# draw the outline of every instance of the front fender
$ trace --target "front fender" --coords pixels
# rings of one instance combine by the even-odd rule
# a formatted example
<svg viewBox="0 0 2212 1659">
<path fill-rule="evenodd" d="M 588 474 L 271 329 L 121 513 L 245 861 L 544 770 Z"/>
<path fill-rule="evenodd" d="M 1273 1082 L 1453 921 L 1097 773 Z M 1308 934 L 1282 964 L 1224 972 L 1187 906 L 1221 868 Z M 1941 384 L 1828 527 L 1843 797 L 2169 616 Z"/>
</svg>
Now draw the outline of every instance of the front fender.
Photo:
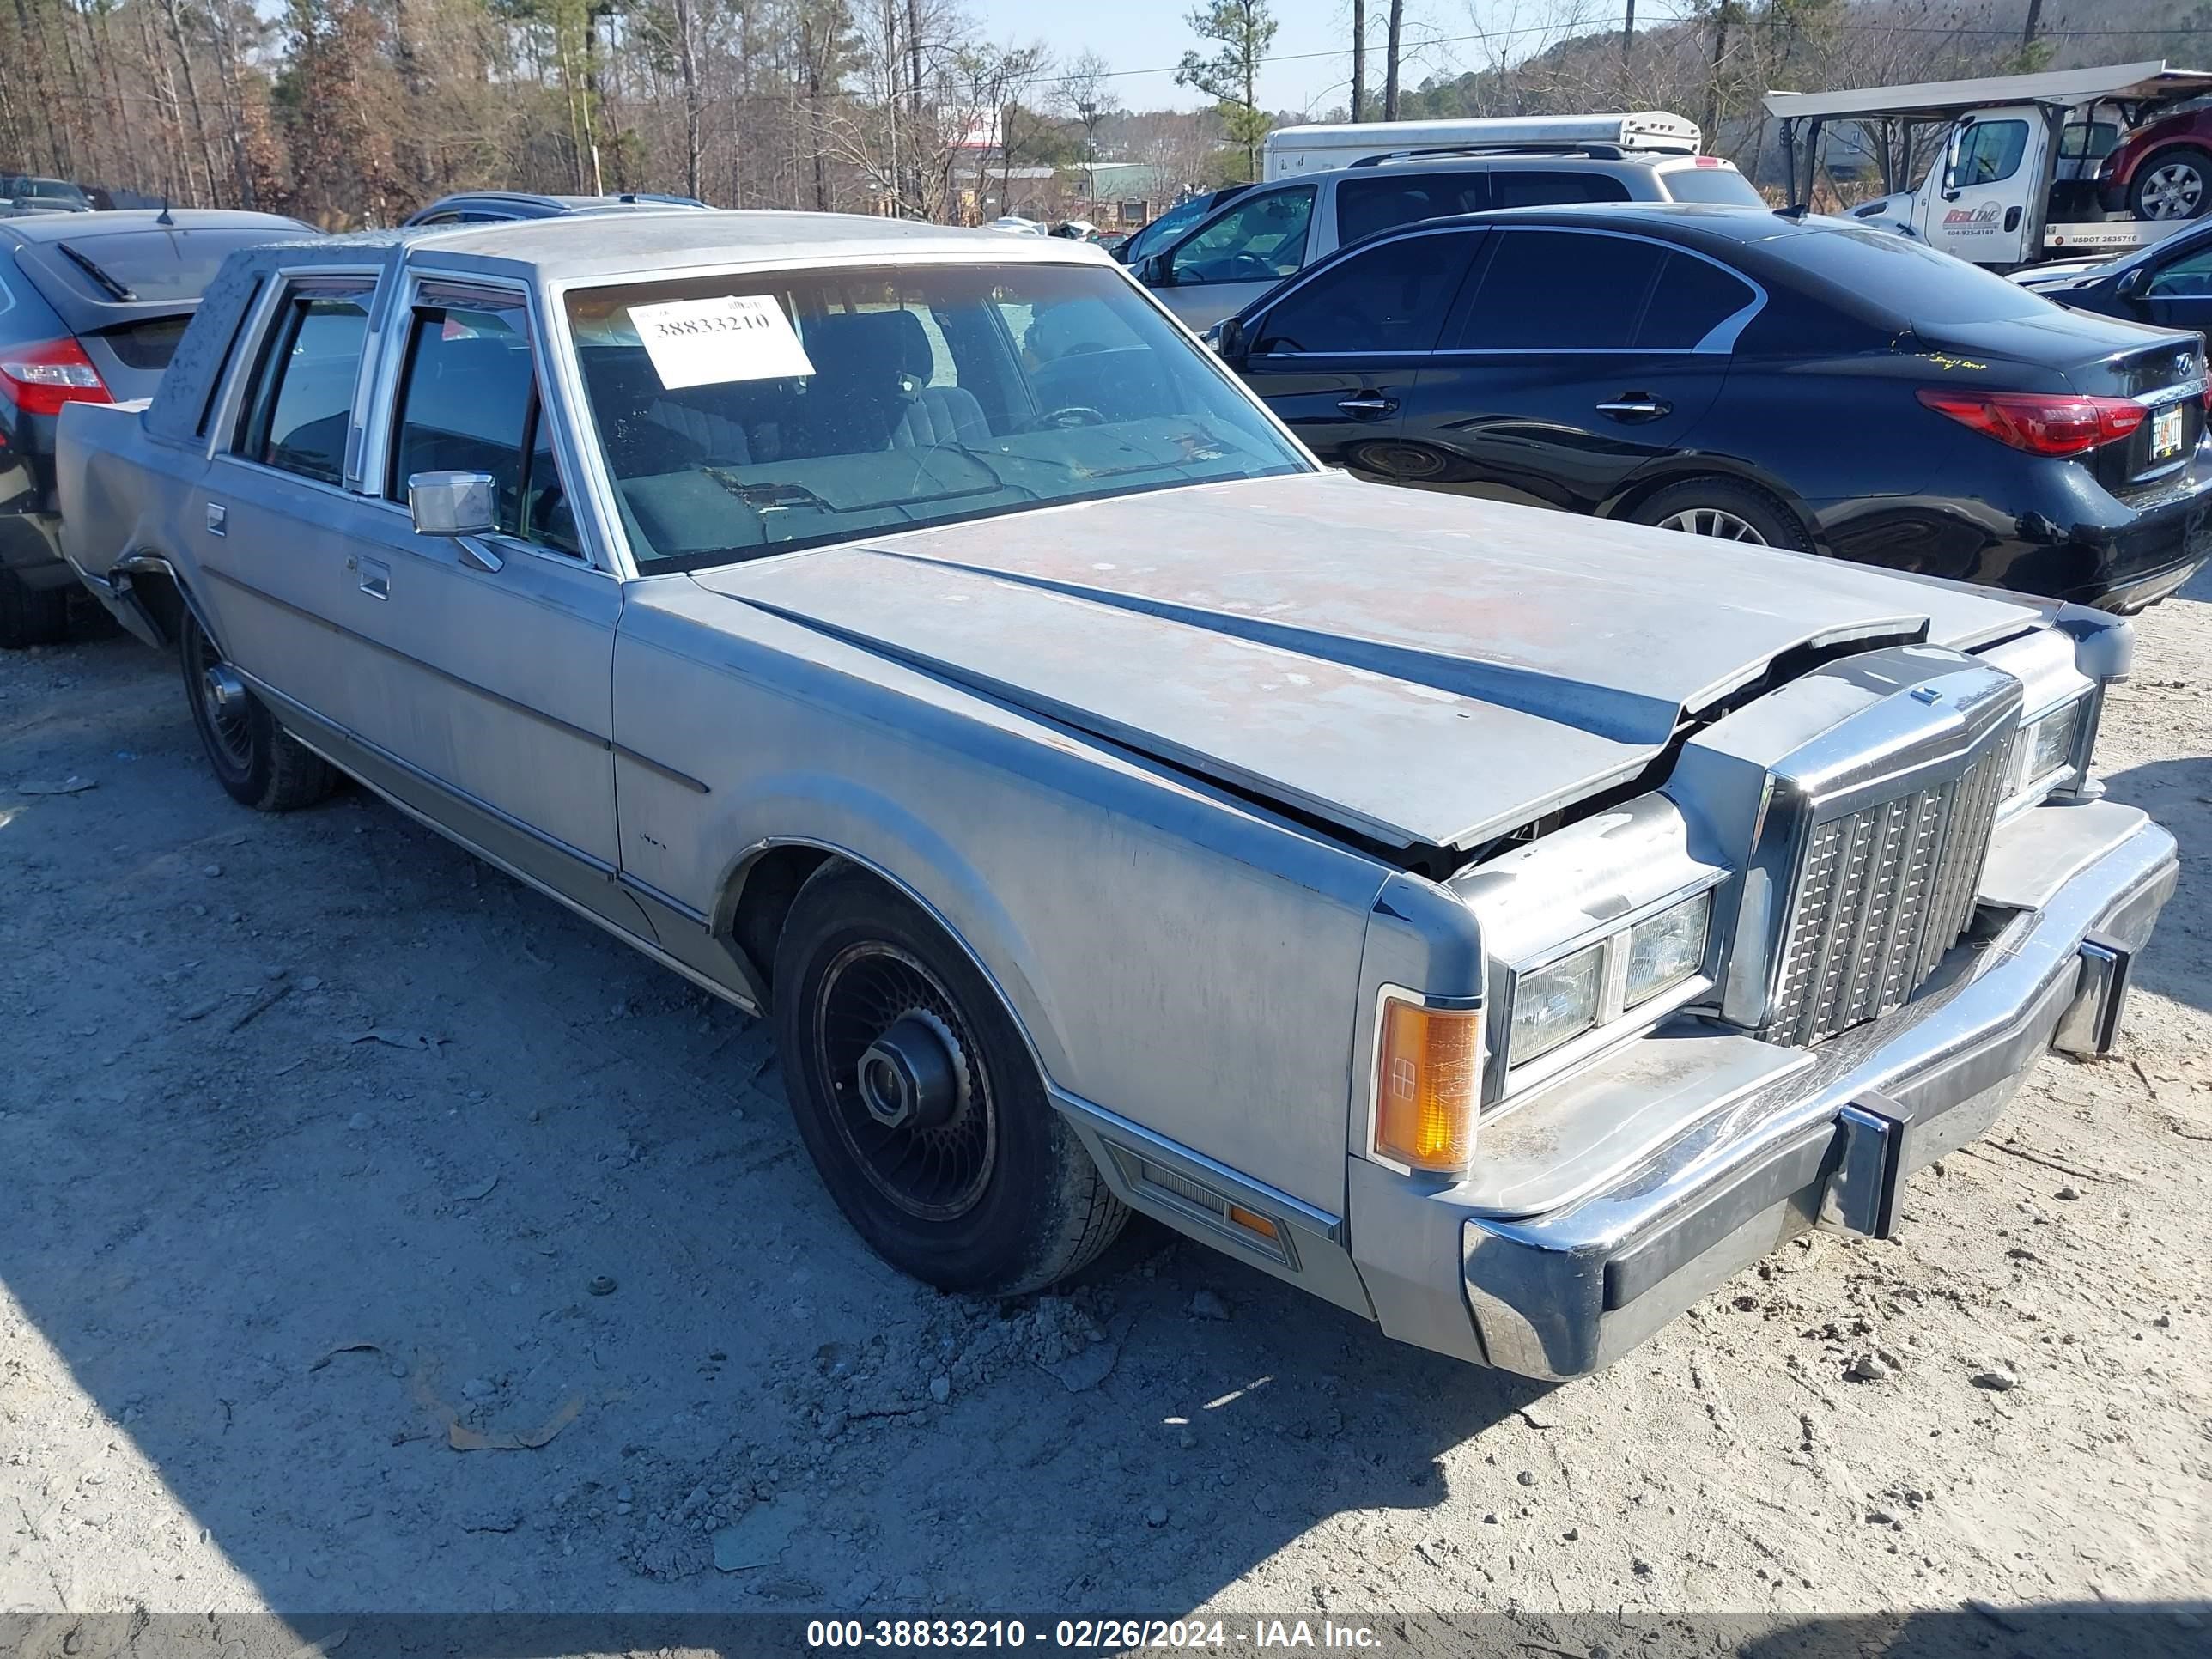
<svg viewBox="0 0 2212 1659">
<path fill-rule="evenodd" d="M 757 789 L 713 817 L 708 835 L 718 844 L 738 848 L 718 876 L 710 925 L 718 936 L 728 938 L 747 877 L 764 855 L 779 846 L 817 848 L 872 871 L 922 908 L 959 945 L 1012 1010 L 1048 1077 L 1064 1075 L 1068 1061 L 1044 990 L 1034 946 L 984 876 L 942 831 L 892 796 L 831 773 L 787 771 L 761 778 Z"/>
</svg>

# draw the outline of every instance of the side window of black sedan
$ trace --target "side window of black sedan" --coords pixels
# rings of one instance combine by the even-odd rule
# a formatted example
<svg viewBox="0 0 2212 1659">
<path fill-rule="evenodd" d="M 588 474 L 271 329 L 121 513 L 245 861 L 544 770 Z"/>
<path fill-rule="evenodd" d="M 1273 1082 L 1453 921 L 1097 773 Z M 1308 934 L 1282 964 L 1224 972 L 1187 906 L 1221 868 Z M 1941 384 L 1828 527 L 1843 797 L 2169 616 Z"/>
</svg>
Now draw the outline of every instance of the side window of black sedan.
<svg viewBox="0 0 2212 1659">
<path fill-rule="evenodd" d="M 1366 355 L 1388 352 L 1425 352 L 1434 349 L 1443 321 L 1482 232 L 1442 232 L 1400 236 L 1352 254 L 1296 287 L 1258 321 L 1252 350 L 1255 356 L 1291 355 Z"/>
<path fill-rule="evenodd" d="M 1638 238 L 1575 231 L 1516 228 L 1498 232 L 1482 280 L 1446 337 L 1448 345 L 1468 350 L 1577 349 L 1629 349 L 1634 343 L 1645 307 L 1670 250 Z"/>
</svg>

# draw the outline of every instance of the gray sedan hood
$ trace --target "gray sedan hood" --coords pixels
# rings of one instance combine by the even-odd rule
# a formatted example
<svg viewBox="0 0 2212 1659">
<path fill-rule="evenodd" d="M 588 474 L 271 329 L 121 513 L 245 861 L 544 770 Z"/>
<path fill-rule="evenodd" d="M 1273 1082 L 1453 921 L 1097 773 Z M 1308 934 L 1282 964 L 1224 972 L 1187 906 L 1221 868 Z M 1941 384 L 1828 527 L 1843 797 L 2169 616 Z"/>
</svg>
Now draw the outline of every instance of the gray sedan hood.
<svg viewBox="0 0 2212 1659">
<path fill-rule="evenodd" d="M 2039 620 L 2037 610 L 2007 596 L 1911 580 L 1847 564 L 1527 508 L 1359 483 L 1338 475 L 1300 476 L 1176 489 L 1006 515 L 696 574 L 701 586 L 857 642 L 991 696 L 1390 846 L 1468 847 L 1638 774 L 1695 716 L 1796 647 L 1922 638 L 1962 647 L 2015 633 Z"/>
</svg>

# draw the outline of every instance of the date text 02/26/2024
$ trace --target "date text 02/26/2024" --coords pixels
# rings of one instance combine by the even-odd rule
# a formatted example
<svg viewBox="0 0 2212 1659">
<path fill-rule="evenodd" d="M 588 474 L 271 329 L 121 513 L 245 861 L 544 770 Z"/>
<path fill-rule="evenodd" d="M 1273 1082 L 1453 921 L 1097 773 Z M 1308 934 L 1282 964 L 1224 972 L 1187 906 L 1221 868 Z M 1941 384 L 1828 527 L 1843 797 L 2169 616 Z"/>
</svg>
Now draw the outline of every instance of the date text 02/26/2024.
<svg viewBox="0 0 2212 1659">
<path fill-rule="evenodd" d="M 1374 1650 L 1381 1645 L 1380 1634 L 1370 1626 L 1321 1620 L 1256 1618 L 1237 1620 L 1060 1619 L 1049 1623 L 1012 1619 L 827 1620 L 809 1621 L 805 1640 L 809 1651 L 878 1649 L 1018 1649 L 1029 1646 L 1060 1650 L 1112 1654 L 1152 1650 L 1242 1648 L 1256 1650 Z"/>
</svg>

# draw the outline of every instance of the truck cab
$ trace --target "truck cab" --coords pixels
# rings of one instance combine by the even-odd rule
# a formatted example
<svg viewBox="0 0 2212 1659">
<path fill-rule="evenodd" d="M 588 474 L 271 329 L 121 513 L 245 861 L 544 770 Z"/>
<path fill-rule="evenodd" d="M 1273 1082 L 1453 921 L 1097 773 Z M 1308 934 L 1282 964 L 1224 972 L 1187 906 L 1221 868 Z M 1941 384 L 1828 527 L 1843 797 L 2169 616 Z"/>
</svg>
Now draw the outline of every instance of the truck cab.
<svg viewBox="0 0 2212 1659">
<path fill-rule="evenodd" d="M 2126 130 L 2169 105 L 2212 92 L 2212 73 L 2172 70 L 2161 62 L 1820 94 L 1768 93 L 1765 106 L 1781 120 L 1793 203 L 1810 203 L 1822 171 L 1821 140 L 1870 152 L 1894 191 L 1848 210 L 1850 218 L 1916 238 L 1967 261 L 2002 271 L 2050 258 L 2114 256 L 2151 245 L 2186 222 L 2107 216 L 2095 201 L 2095 164 Z M 1902 185 L 1917 170 L 1917 184 Z"/>
</svg>

